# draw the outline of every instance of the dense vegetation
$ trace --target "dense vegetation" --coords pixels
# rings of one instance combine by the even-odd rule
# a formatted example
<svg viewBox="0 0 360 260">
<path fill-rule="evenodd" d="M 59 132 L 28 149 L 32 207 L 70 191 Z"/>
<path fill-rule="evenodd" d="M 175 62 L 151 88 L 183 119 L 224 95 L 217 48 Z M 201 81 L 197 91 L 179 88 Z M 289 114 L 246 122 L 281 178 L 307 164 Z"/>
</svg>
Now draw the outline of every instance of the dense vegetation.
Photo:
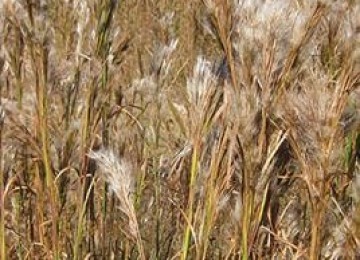
<svg viewBox="0 0 360 260">
<path fill-rule="evenodd" d="M 195 0 L 191 1 L 149 0 L 1 0 L 0 5 L 0 92 L 1 99 L 0 150 L 0 259 L 298 259 L 354 259 L 360 255 L 360 1 L 264 0 Z"/>
</svg>

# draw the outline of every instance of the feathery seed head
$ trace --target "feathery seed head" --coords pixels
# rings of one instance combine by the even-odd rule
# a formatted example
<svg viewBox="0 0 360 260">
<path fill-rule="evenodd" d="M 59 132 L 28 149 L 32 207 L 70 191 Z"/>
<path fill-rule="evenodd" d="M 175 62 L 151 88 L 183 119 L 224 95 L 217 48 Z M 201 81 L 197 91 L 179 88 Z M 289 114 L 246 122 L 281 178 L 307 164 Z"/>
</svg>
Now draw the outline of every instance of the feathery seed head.
<svg viewBox="0 0 360 260">
<path fill-rule="evenodd" d="M 207 91 L 213 86 L 216 81 L 216 78 L 212 72 L 212 64 L 206 60 L 202 57 L 198 57 L 196 64 L 194 68 L 193 75 L 187 82 L 187 93 L 190 101 L 193 105 L 197 106 L 201 106 L 204 101 Z"/>
<path fill-rule="evenodd" d="M 172 39 L 168 45 L 160 45 L 156 50 L 153 56 L 151 66 L 151 73 L 155 74 L 156 75 L 161 75 L 163 76 L 168 75 L 171 65 L 171 57 L 174 52 L 176 49 L 178 42 L 177 38 L 176 40 Z"/>
<path fill-rule="evenodd" d="M 134 189 L 134 178 L 132 168 L 130 163 L 124 159 L 116 156 L 112 150 L 101 149 L 98 151 L 90 151 L 88 156 L 95 161 L 103 174 L 102 176 L 105 181 L 110 185 L 110 189 L 115 193 L 118 198 L 120 203 L 119 207 L 122 212 L 128 217 L 128 231 L 131 236 L 135 239 L 139 236 L 137 219 L 134 207 L 132 198 L 132 194 Z"/>
<path fill-rule="evenodd" d="M 129 162 L 122 158 L 118 158 L 113 151 L 109 150 L 102 149 L 98 151 L 90 151 L 89 157 L 95 160 L 103 175 L 104 180 L 109 183 L 112 190 L 121 198 L 129 198 L 133 190 L 134 182 L 131 165 L 130 166 Z"/>
</svg>

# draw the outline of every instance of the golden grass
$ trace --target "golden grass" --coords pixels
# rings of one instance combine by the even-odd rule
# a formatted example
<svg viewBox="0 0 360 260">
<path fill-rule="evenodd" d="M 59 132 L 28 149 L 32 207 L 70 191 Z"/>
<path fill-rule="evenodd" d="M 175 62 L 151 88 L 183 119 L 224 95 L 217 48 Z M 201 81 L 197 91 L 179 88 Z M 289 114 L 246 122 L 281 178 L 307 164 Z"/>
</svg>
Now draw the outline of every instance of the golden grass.
<svg viewBox="0 0 360 260">
<path fill-rule="evenodd" d="M 359 4 L 355 1 L 249 1 L 212 0 L 194 1 L 122 1 L 112 0 L 64 1 L 3 0 L 0 4 L 0 210 L 0 259 L 298 259 L 356 259 L 360 250 L 360 164 L 360 37 Z"/>
</svg>

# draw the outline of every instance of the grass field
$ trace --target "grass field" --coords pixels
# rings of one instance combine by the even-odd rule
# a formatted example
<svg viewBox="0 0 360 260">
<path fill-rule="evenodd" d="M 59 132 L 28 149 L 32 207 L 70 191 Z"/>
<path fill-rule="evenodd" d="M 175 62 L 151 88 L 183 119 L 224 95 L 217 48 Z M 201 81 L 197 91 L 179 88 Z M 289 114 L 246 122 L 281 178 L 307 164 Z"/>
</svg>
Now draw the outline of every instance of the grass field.
<svg viewBox="0 0 360 260">
<path fill-rule="evenodd" d="M 0 0 L 0 259 L 256 259 L 357 259 L 360 255 L 360 3 L 356 0 L 321 1 L 305 0 L 177 0 Z"/>
</svg>

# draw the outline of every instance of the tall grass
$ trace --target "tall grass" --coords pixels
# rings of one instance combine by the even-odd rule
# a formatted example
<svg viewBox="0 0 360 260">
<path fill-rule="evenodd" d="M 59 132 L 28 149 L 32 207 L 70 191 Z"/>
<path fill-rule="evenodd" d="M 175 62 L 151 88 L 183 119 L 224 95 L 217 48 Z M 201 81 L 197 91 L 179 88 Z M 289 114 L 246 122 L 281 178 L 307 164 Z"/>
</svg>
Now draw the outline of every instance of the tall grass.
<svg viewBox="0 0 360 260">
<path fill-rule="evenodd" d="M 356 1 L 249 1 L 212 0 L 180 1 L 118 1 L 114 0 L 58 1 L 7 0 L 0 2 L 0 259 L 228 259 L 354 259 L 359 257 L 360 245 L 360 151 L 360 47 L 359 20 L 360 4 Z"/>
</svg>

